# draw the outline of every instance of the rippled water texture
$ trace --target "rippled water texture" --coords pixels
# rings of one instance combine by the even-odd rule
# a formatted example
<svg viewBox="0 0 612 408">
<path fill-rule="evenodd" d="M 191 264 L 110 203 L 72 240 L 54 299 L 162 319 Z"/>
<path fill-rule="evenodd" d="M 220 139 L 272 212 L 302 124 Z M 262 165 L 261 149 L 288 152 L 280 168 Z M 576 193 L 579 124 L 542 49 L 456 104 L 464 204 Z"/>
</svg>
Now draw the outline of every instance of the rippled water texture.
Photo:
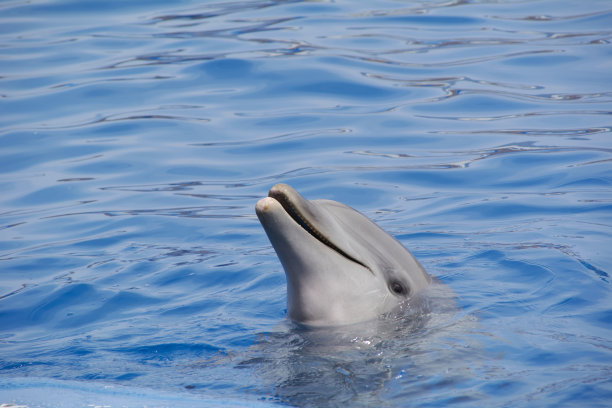
<svg viewBox="0 0 612 408">
<path fill-rule="evenodd" d="M 612 4 L 608 1 L 379 1 L 363 2 L 239 1 L 222 3 L 181 1 L 15 1 L 0 3 L 0 402 L 40 406 L 198 406 L 202 405 L 387 406 L 608 406 L 612 398 L 612 167 Z M 429 299 L 430 305 L 407 316 L 346 328 L 307 330 L 286 322 L 285 274 L 254 214 L 254 204 L 277 182 L 289 183 L 308 198 L 332 198 L 359 209 L 401 240 L 443 284 Z"/>
</svg>

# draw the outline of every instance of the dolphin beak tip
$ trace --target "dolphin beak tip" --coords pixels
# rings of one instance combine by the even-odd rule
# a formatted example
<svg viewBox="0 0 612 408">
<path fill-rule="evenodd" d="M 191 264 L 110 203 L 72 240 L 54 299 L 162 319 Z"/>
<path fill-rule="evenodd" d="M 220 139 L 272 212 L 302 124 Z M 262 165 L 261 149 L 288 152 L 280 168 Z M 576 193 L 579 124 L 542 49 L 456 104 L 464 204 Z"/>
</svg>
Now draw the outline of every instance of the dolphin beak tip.
<svg viewBox="0 0 612 408">
<path fill-rule="evenodd" d="M 263 214 L 270 211 L 271 206 L 273 206 L 276 202 L 276 200 L 270 197 L 266 197 L 262 199 L 261 199 L 256 203 L 256 207 L 255 207 L 257 215 L 262 214 Z"/>
</svg>

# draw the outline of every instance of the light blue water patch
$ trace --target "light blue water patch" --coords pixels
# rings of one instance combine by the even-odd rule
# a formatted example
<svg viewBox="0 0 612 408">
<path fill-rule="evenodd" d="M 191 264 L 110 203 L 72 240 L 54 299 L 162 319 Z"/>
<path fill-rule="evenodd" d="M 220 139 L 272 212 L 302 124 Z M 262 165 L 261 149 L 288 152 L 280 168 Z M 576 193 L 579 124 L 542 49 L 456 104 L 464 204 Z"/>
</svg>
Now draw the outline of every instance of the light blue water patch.
<svg viewBox="0 0 612 408">
<path fill-rule="evenodd" d="M 612 106 L 610 6 L 607 1 L 563 2 L 354 2 L 103 2 L 14 2 L 0 5 L 0 369 L 0 404 L 39 406 L 470 406 L 608 406 L 612 396 L 611 232 L 612 228 Z M 442 284 L 428 292 L 428 307 L 353 327 L 306 329 L 286 320 L 286 277 L 254 212 L 255 203 L 277 182 L 289 183 L 307 197 L 339 200 L 361 211 L 399 239 Z"/>
<path fill-rule="evenodd" d="M 81 382 L 57 381 L 49 379 L 27 379 L 17 378 L 0 381 L 0 391 L 8 401 L 15 400 L 26 401 L 28 407 L 35 408 L 99 406 L 129 406 L 166 407 L 170 406 L 183 408 L 208 406 L 223 407 L 268 407 L 271 405 L 263 402 L 225 399 L 199 398 L 177 393 L 166 393 L 153 390 L 116 386 L 99 386 L 94 383 Z M 25 399 L 22 395 L 28 395 Z"/>
</svg>

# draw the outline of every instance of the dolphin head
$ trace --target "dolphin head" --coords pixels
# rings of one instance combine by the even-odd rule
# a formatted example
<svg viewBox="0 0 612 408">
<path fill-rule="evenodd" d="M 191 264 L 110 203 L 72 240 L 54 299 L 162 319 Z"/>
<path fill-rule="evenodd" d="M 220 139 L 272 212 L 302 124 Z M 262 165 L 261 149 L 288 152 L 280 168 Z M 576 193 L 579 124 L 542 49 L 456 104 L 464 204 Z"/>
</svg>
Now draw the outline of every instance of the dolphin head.
<svg viewBox="0 0 612 408">
<path fill-rule="evenodd" d="M 277 184 L 269 191 L 269 196 L 258 201 L 256 205 L 256 213 L 285 270 L 287 281 L 288 314 L 292 320 L 309 325 L 329 325 L 350 324 L 371 319 L 394 310 L 422 289 L 428 286 L 431 280 L 417 260 L 395 239 L 362 214 L 348 206 L 332 200 L 307 200 L 289 185 Z"/>
</svg>

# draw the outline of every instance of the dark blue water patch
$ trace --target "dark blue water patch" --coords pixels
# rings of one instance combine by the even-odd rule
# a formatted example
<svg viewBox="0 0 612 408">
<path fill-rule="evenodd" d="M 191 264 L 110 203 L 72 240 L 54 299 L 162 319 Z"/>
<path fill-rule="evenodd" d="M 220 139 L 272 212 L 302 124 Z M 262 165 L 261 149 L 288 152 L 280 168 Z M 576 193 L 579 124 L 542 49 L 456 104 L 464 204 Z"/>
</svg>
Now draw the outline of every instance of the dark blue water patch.
<svg viewBox="0 0 612 408">
<path fill-rule="evenodd" d="M 7 35 L 16 35 L 23 32 L 28 32 L 33 29 L 37 27 L 36 22 L 30 21 L 29 22 L 25 21 L 11 21 L 5 18 L 0 25 L 0 35 L 6 36 Z"/>
<path fill-rule="evenodd" d="M 51 87 L 57 85 L 57 77 L 53 76 L 39 76 L 41 77 L 27 78 L 28 79 L 22 78 L 6 79 L 2 81 L 2 92 L 3 92 L 13 97 L 26 94 L 32 92 L 44 92 Z M 17 70 L 20 64 L 13 69 Z"/>
<path fill-rule="evenodd" d="M 198 276 L 199 271 L 192 267 L 175 267 L 162 274 L 155 280 L 155 284 L 161 287 L 178 286 L 186 285 L 190 286 L 197 282 Z"/>
<path fill-rule="evenodd" d="M 522 100 L 515 95 L 501 92 L 491 92 L 484 94 L 479 94 L 475 92 L 462 93 L 461 89 L 457 91 L 452 97 L 443 98 L 437 103 L 426 103 L 414 105 L 412 109 L 418 112 L 446 112 L 451 111 L 456 113 L 475 112 L 482 116 L 492 115 L 498 112 L 510 112 L 514 111 L 518 112 L 527 111 L 536 108 L 539 104 L 530 101 Z"/>
<path fill-rule="evenodd" d="M 251 75 L 255 67 L 254 63 L 246 60 L 230 58 L 216 60 L 202 64 L 201 68 L 203 71 L 217 80 L 230 80 L 235 83 L 237 79 L 239 82 L 240 79 L 244 80 Z"/>
<path fill-rule="evenodd" d="M 46 286 L 46 290 L 52 290 L 52 294 L 46 296 L 30 304 L 23 301 L 27 299 L 36 299 L 37 294 L 42 288 L 36 288 L 32 291 L 28 290 L 10 298 L 10 300 L 2 302 L 3 309 L 0 313 L 0 320 L 3 330 L 14 330 L 20 327 L 42 325 L 51 327 L 55 326 L 68 316 L 71 310 L 78 308 L 83 305 L 90 305 L 92 300 L 99 297 L 100 293 L 92 285 L 84 284 L 76 284 L 72 285 L 67 285 L 54 290 L 54 286 Z M 14 307 L 20 304 L 23 306 Z"/>
<path fill-rule="evenodd" d="M 252 270 L 233 269 L 235 266 L 222 263 L 222 264 L 215 265 L 211 268 L 200 273 L 200 276 L 206 279 L 201 279 L 201 285 L 206 285 L 208 289 L 215 288 L 235 288 L 249 282 L 253 279 L 254 275 Z"/>
<path fill-rule="evenodd" d="M 0 171 L 7 173 L 20 170 L 49 161 L 58 160 L 63 160 L 75 157 L 92 154 L 101 151 L 98 146 L 81 145 L 73 146 L 58 146 L 57 135 L 45 132 L 10 132 L 0 136 L 0 142 L 3 148 L 0 154 Z M 38 149 L 31 149 L 34 145 Z M 31 147 L 28 149 L 24 149 L 24 147 Z"/>
<path fill-rule="evenodd" d="M 612 309 L 604 310 L 604 311 L 589 313 L 583 316 L 582 318 L 592 325 L 600 327 L 605 329 L 609 329 L 612 325 Z M 595 303 L 594 301 L 590 303 Z"/>
<path fill-rule="evenodd" d="M 250 75 L 240 76 L 232 81 L 235 84 L 248 85 L 248 91 L 232 96 L 232 99 L 236 97 L 261 100 L 270 103 L 276 98 L 284 98 L 284 107 L 291 106 L 286 104 L 288 100 L 294 99 L 304 101 L 303 96 L 316 95 L 328 98 L 334 97 L 346 100 L 357 100 L 362 101 L 366 98 L 373 98 L 377 100 L 384 98 L 397 98 L 411 94 L 407 89 L 394 87 L 393 84 L 382 82 L 375 80 L 363 81 L 363 76 L 350 77 L 341 75 L 332 70 L 326 70 L 318 68 L 308 68 L 287 59 L 283 69 L 279 71 L 278 64 L 271 64 L 263 65 Z M 214 65 L 220 63 L 215 61 Z"/>
<path fill-rule="evenodd" d="M 391 88 L 377 87 L 356 82 L 344 80 L 333 80 L 313 81 L 312 76 L 316 77 L 316 73 L 312 73 L 311 80 L 307 85 L 300 85 L 293 87 L 292 91 L 307 94 L 317 94 L 337 97 L 338 98 L 353 99 L 372 98 L 377 99 L 382 98 L 397 97 L 400 95 L 407 96 L 409 92 Z"/>
<path fill-rule="evenodd" d="M 558 365 L 560 361 L 566 362 L 572 360 L 572 355 L 568 353 L 564 355 L 554 352 L 550 352 L 536 349 L 532 350 L 526 349 L 528 350 L 524 350 L 524 354 L 525 362 L 539 367 L 546 366 L 553 366 Z"/>
<path fill-rule="evenodd" d="M 280 155 L 286 155 L 286 152 L 295 152 L 296 155 L 303 156 L 304 149 L 308 148 L 310 145 L 308 141 L 296 140 L 287 141 L 272 143 L 267 143 L 253 146 L 235 147 L 226 149 L 226 152 L 237 156 L 249 154 L 260 154 L 265 151 L 269 154 L 274 154 L 275 152 Z"/>
<path fill-rule="evenodd" d="M 556 265 L 559 269 L 572 276 L 574 280 L 578 279 L 578 276 L 573 276 L 577 271 L 584 273 L 584 277 L 595 277 L 602 281 L 605 285 L 609 284 L 609 272 L 602 268 L 597 267 L 590 262 L 588 262 L 573 254 L 573 256 L 564 257 L 561 259 L 557 259 Z M 594 234 L 593 238 L 588 235 L 580 239 L 590 244 L 591 246 L 596 247 L 600 244 L 598 236 Z M 595 293 L 606 290 L 606 286 L 598 286 L 594 287 L 584 286 L 585 290 L 589 290 Z M 559 249 L 563 250 L 566 249 L 561 246 Z M 571 249 L 567 254 L 572 254 Z"/>
<path fill-rule="evenodd" d="M 200 166 L 192 165 L 174 165 L 166 170 L 168 174 L 181 175 L 186 175 L 194 177 L 218 178 L 225 179 L 234 177 L 240 174 L 240 171 L 237 171 L 230 169 L 234 166 L 227 166 L 230 168 L 221 168 L 218 166 L 210 166 L 204 164 Z"/>
<path fill-rule="evenodd" d="M 88 284 L 75 284 L 71 285 L 67 285 L 55 292 L 27 311 L 28 317 L 30 324 L 41 324 L 53 326 L 66 326 L 66 319 L 72 320 L 72 316 L 76 312 L 84 305 L 87 309 L 91 305 L 99 302 L 101 293 L 93 286 Z"/>
<path fill-rule="evenodd" d="M 288 115 L 284 116 L 274 117 L 262 120 L 258 120 L 254 125 L 257 127 L 274 128 L 281 128 L 306 126 L 314 124 L 321 121 L 320 117 L 309 115 Z M 265 144 L 269 148 L 276 148 L 280 150 L 283 146 L 277 147 L 278 141 L 272 144 Z"/>
<path fill-rule="evenodd" d="M 587 15 L 583 17 L 579 16 L 576 20 L 582 23 L 586 23 L 587 26 L 592 29 L 598 26 L 606 31 L 601 31 L 603 35 L 607 30 L 609 30 L 610 25 L 609 24 L 612 19 L 612 11 L 608 10 L 605 10 L 591 15 Z"/>
<path fill-rule="evenodd" d="M 100 289 L 90 284 L 80 283 L 74 283 L 57 288 L 48 286 L 27 290 L 6 300 L 1 303 L 0 318 L 3 330 L 14 330 L 24 326 L 43 326 L 51 328 L 77 328 L 89 325 L 101 320 L 118 318 L 124 313 L 133 313 L 145 307 L 160 303 L 158 299 L 130 292 L 123 291 L 115 294 L 111 291 L 106 289 Z M 39 300 L 29 304 L 27 299 L 35 299 L 40 291 L 52 293 Z"/>
<path fill-rule="evenodd" d="M 125 115 L 117 118 L 97 115 L 90 118 L 80 126 L 78 131 L 80 135 L 91 135 L 92 138 L 101 138 L 99 145 L 104 146 L 110 144 L 112 148 L 123 147 L 121 140 L 125 137 L 143 133 L 147 129 L 146 134 L 164 132 L 166 128 L 174 126 L 166 121 L 156 120 L 153 112 L 148 115 L 145 113 L 133 113 L 127 112 Z"/>
<path fill-rule="evenodd" d="M 393 171 L 385 170 L 379 170 L 372 172 L 361 174 L 361 180 L 367 180 L 372 182 L 379 181 L 384 181 L 389 183 L 393 182 L 403 184 L 409 182 L 411 185 L 427 187 L 435 189 L 442 185 L 467 185 L 476 182 L 475 178 L 469 177 L 461 171 L 425 171 L 410 169 L 398 169 Z M 484 179 L 479 180 L 479 184 L 487 180 L 487 176 L 483 173 Z M 489 177 L 493 176 L 488 171 Z"/>
<path fill-rule="evenodd" d="M 474 255 L 470 256 L 469 260 L 480 260 L 495 261 L 499 261 L 505 259 L 505 253 L 499 250 L 484 250 Z"/>
<path fill-rule="evenodd" d="M 580 58 L 576 56 L 566 55 L 544 54 L 539 55 L 525 56 L 504 59 L 501 63 L 505 65 L 528 67 L 532 69 L 535 67 L 552 67 L 551 75 L 554 75 L 554 70 L 561 66 L 574 63 L 580 60 Z"/>
<path fill-rule="evenodd" d="M 612 392 L 610 388 L 609 370 L 601 369 L 590 375 L 579 379 L 576 383 L 566 388 L 563 396 L 558 397 L 559 402 L 554 404 L 557 406 L 567 406 L 574 405 L 581 406 L 586 400 L 590 406 L 597 407 L 607 407 L 612 397 Z"/>
<path fill-rule="evenodd" d="M 8 154 L 2 157 L 4 170 L 8 173 L 38 166 L 42 163 L 47 162 L 58 162 L 62 161 L 66 169 L 75 170 L 70 172 L 72 174 L 60 179 L 65 180 L 73 178 L 78 179 L 90 174 L 101 174 L 116 169 L 122 170 L 131 168 L 130 163 L 122 163 L 109 160 L 104 157 L 105 153 L 116 147 L 109 144 L 104 145 L 84 142 L 78 145 L 68 146 L 62 146 L 60 142 L 56 140 L 55 146 L 48 146 L 42 143 L 38 146 L 39 149 L 29 151 L 24 154 Z M 28 140 L 24 138 L 23 142 L 29 144 Z M 81 163 L 85 160 L 86 164 Z M 62 175 L 67 173 L 59 173 Z"/>
<path fill-rule="evenodd" d="M 612 186 L 612 177 L 601 176 L 603 177 L 592 177 L 582 178 L 572 181 L 564 183 L 559 185 L 558 188 L 571 187 L 576 187 L 580 188 L 589 187 L 608 187 Z"/>
<path fill-rule="evenodd" d="M 487 21 L 481 18 L 475 17 L 443 15 L 402 15 L 396 16 L 384 15 L 382 16 L 371 17 L 360 19 L 357 23 L 371 22 L 374 23 L 408 23 L 413 25 L 432 26 L 440 26 L 444 27 L 449 26 L 460 26 L 479 25 L 483 24 Z"/>
<path fill-rule="evenodd" d="M 235 268 L 240 268 L 241 260 L 236 258 L 230 254 L 206 254 L 201 255 L 197 253 L 186 255 L 186 258 L 178 262 L 174 259 L 165 257 L 160 257 L 156 261 L 165 265 L 165 270 L 155 273 L 156 277 L 152 280 L 156 287 L 192 290 L 205 288 L 207 284 L 209 285 L 218 283 L 221 284 L 225 281 L 224 272 L 231 276 L 235 274 L 239 275 L 245 275 L 244 280 L 248 280 L 249 273 L 241 272 Z M 238 279 L 234 283 L 239 284 L 243 282 L 243 279 Z"/>
<path fill-rule="evenodd" d="M 129 381 L 139 377 L 145 375 L 144 373 L 135 373 L 131 372 L 133 373 L 127 373 L 114 377 L 114 380 L 121 381 Z"/>
<path fill-rule="evenodd" d="M 60 357 L 68 356 L 85 357 L 93 354 L 97 351 L 92 348 L 88 348 L 72 344 L 69 345 L 69 346 L 62 348 L 57 349 L 53 354 L 57 356 L 62 356 Z"/>
<path fill-rule="evenodd" d="M 300 190 L 301 194 L 310 199 L 317 199 L 324 198 L 334 200 L 341 201 L 348 205 L 359 209 L 365 213 L 369 207 L 374 207 L 376 211 L 385 212 L 384 207 L 378 206 L 376 202 L 372 203 L 373 200 L 377 201 L 381 199 L 384 205 L 389 203 L 384 199 L 384 194 L 377 188 L 373 186 L 362 186 L 358 189 L 351 183 L 320 183 L 314 184 L 307 181 L 303 183 L 296 183 L 296 185 L 301 185 Z M 333 146 L 337 143 L 331 140 L 329 146 Z M 357 138 L 354 142 L 348 141 L 349 144 L 358 143 Z M 321 139 L 319 143 L 325 143 L 325 139 Z M 374 217 L 373 213 L 368 216 Z"/>
<path fill-rule="evenodd" d="M 225 299 L 220 299 L 209 298 L 198 301 L 190 300 L 184 305 L 169 308 L 161 312 L 159 316 L 165 316 L 181 318 L 181 317 L 193 315 L 201 315 L 211 313 L 216 310 L 223 309 L 226 303 Z"/>
<path fill-rule="evenodd" d="M 440 231 L 436 232 L 431 232 L 427 232 L 407 233 L 400 234 L 396 234 L 395 237 L 399 240 L 403 242 L 417 241 L 431 241 L 444 240 L 448 239 L 455 240 L 462 235 L 458 234 L 454 234 Z"/>
<path fill-rule="evenodd" d="M 531 216 L 538 216 L 545 208 L 549 215 L 572 215 L 599 212 L 597 213 L 605 213 L 612 210 L 612 205 L 608 204 L 588 203 L 591 205 L 585 205 L 581 203 L 576 203 L 572 205 L 565 203 L 559 203 L 549 202 L 545 205 L 528 204 L 515 202 L 483 202 L 481 203 L 473 203 L 468 206 L 462 206 L 446 211 L 446 215 L 449 216 L 476 219 L 480 217 L 487 217 L 498 220 L 524 217 Z"/>
<path fill-rule="evenodd" d="M 430 77 L 436 68 L 432 67 L 408 66 L 401 64 L 395 64 L 388 62 L 382 64 L 374 58 L 363 58 L 353 57 L 349 55 L 325 55 L 317 58 L 320 63 L 332 67 L 343 67 L 350 68 L 349 71 L 358 70 L 361 76 L 366 76 L 373 71 L 380 74 L 382 78 L 370 78 L 369 80 L 375 83 L 387 78 L 381 74 L 393 74 L 392 77 L 403 78 L 408 78 L 425 76 Z M 395 81 L 391 81 L 386 85 L 390 86 L 397 85 Z"/>
<path fill-rule="evenodd" d="M 73 257 L 55 254 L 56 251 L 52 249 L 45 255 L 41 254 L 34 256 L 19 256 L 13 257 L 7 256 L 4 260 L 4 264 L 6 268 L 3 272 L 3 277 L 7 280 L 13 280 L 23 282 L 37 281 L 42 278 L 49 276 L 67 276 L 70 270 L 83 266 L 86 261 Z"/>
<path fill-rule="evenodd" d="M 94 249 L 101 248 L 108 248 L 126 241 L 138 236 L 140 235 L 136 233 L 127 233 L 124 231 L 120 232 L 115 232 L 112 236 L 96 238 L 86 239 L 73 243 L 72 246 L 75 250 L 86 248 L 90 248 Z"/>
<path fill-rule="evenodd" d="M 103 298 L 98 301 L 102 303 L 100 306 L 92 310 L 82 311 L 75 309 L 64 319 L 58 323 L 58 327 L 67 328 L 80 327 L 91 324 L 100 320 L 116 320 L 125 315 L 132 316 L 136 314 L 140 311 L 146 310 L 152 306 L 163 302 L 164 300 L 128 291 L 122 291 L 108 298 Z"/>
<path fill-rule="evenodd" d="M 85 2 L 68 0 L 49 4 L 30 4 L 24 5 L 16 2 L 12 7 L 3 7 L 3 13 L 4 17 L 30 17 L 34 16 L 57 17 L 71 16 L 71 18 L 95 15 L 99 17 L 106 14 L 111 15 L 121 10 L 121 13 L 133 12 L 140 9 L 149 10 L 153 7 L 165 4 L 164 2 L 151 1 L 144 4 L 128 4 L 120 0 L 101 1 L 89 1 Z"/>
<path fill-rule="evenodd" d="M 4 296 L 0 301 L 0 322 L 4 322 L 5 324 L 0 325 L 0 331 L 11 328 L 9 322 L 21 323 L 21 319 L 14 317 L 14 313 L 21 313 L 22 316 L 27 316 L 27 311 L 31 310 L 34 304 L 38 302 L 46 295 L 50 292 L 55 289 L 56 285 L 26 285 L 20 284 L 22 290 L 14 290 L 10 296 Z"/>
<path fill-rule="evenodd" d="M 32 360 L 24 361 L 13 361 L 0 359 L 0 371 L 11 371 L 16 370 L 23 371 L 36 366 L 51 367 L 55 365 L 52 362 L 40 361 L 30 361 Z"/>
<path fill-rule="evenodd" d="M 555 315 L 565 315 L 570 314 L 577 310 L 587 310 L 588 307 L 593 305 L 595 302 L 587 297 L 585 297 L 583 293 L 576 293 L 576 290 L 571 292 L 566 292 L 563 297 L 560 301 L 552 305 L 546 310 L 548 314 Z"/>
<path fill-rule="evenodd" d="M 343 9 L 341 5 L 335 5 L 332 3 L 327 3 L 323 4 L 307 2 L 289 2 L 283 9 L 289 15 L 315 15 L 325 13 L 342 12 Z"/>
<path fill-rule="evenodd" d="M 83 164 L 79 164 L 70 166 L 70 170 L 77 174 L 92 177 L 98 177 L 111 174 L 116 174 L 116 172 L 122 172 L 127 174 L 131 174 L 137 172 L 144 172 L 150 165 L 141 156 L 140 158 L 136 157 L 126 161 L 111 159 L 99 156 L 101 157 L 92 158 Z"/>
<path fill-rule="evenodd" d="M 127 385 L 129 382 L 148 375 L 146 368 L 142 363 L 134 360 L 126 361 L 122 360 L 115 355 L 113 355 L 115 363 L 113 369 L 105 369 L 95 364 L 87 364 L 88 360 L 82 361 L 74 360 L 70 365 L 75 368 L 78 367 L 81 374 L 77 376 L 73 376 L 69 374 L 71 367 L 67 365 L 65 376 L 55 376 L 59 379 L 73 379 L 83 382 L 103 381 L 105 383 L 113 383 L 122 382 Z"/>
<path fill-rule="evenodd" d="M 67 159 L 100 152 L 100 149 L 93 146 L 69 147 L 61 150 L 52 148 L 46 149 L 42 145 L 42 149 L 37 151 L 30 151 L 19 153 L 0 154 L 0 171 L 7 173 L 14 172 L 37 166 L 42 162 Z"/>
<path fill-rule="evenodd" d="M 603 281 L 607 283 L 609 282 L 610 274 L 603 269 L 596 266 L 590 262 L 585 261 L 583 260 L 579 260 L 580 264 L 590 271 L 591 271 L 598 275 L 601 279 Z"/>
<path fill-rule="evenodd" d="M 161 343 L 159 344 L 120 348 L 108 350 L 109 351 L 128 354 L 140 361 L 159 362 L 168 362 L 178 360 L 192 359 L 209 357 L 225 351 L 221 348 L 204 343 Z"/>
<path fill-rule="evenodd" d="M 554 275 L 551 270 L 529 262 L 507 259 L 505 259 L 499 262 L 499 265 L 507 271 L 509 281 L 519 282 L 535 287 L 535 283 L 544 280 L 551 279 Z"/>
<path fill-rule="evenodd" d="M 71 183 L 69 184 L 60 184 L 35 191 L 31 193 L 14 200 L 13 205 L 18 206 L 26 205 L 27 206 L 37 206 L 61 203 L 64 202 L 76 202 L 83 194 L 82 187 Z"/>
<path fill-rule="evenodd" d="M 512 396 L 524 391 L 526 387 L 526 382 L 521 380 L 511 381 L 505 379 L 503 380 L 492 380 L 481 386 L 480 389 L 484 392 L 491 395 L 500 396 Z"/>
</svg>

